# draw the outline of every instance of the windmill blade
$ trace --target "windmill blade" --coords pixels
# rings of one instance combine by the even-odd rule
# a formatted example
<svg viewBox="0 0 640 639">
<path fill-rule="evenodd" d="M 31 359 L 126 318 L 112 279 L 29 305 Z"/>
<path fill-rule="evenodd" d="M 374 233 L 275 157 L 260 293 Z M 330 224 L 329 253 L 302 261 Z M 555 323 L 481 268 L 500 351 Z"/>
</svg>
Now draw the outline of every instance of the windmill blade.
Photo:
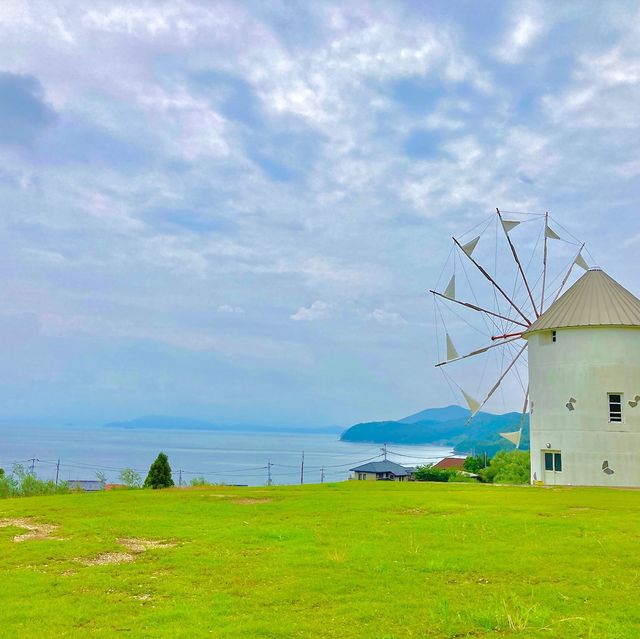
<svg viewBox="0 0 640 639">
<path fill-rule="evenodd" d="M 516 355 L 509 365 L 504 371 L 489 392 L 483 401 L 479 404 L 477 409 L 473 411 L 466 423 L 467 426 L 470 423 L 477 413 L 486 403 L 493 395 L 499 387 L 501 383 L 527 347 L 527 344 L 525 343 Z"/>
<path fill-rule="evenodd" d="M 500 342 L 496 342 L 476 350 L 470 352 L 462 356 L 458 355 L 453 358 L 449 358 L 448 343 L 447 341 L 447 354 L 448 360 L 438 363 L 434 366 L 438 367 L 475 356 L 484 353 L 493 348 L 495 348 L 520 339 L 520 334 L 517 336 Z"/>
<path fill-rule="evenodd" d="M 529 324 L 525 324 L 520 321 L 478 306 L 477 305 L 451 298 L 434 290 L 428 291 L 435 295 L 451 301 L 476 311 L 484 313 L 507 321 L 525 327 L 523 328 L 528 328 Z"/>
</svg>

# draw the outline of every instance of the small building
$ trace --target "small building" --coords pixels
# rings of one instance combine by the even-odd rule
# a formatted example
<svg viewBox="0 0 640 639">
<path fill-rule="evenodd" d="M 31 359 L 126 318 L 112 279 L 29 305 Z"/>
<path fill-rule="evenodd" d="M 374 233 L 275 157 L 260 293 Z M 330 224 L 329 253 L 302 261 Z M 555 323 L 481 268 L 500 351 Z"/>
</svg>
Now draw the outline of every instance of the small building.
<svg viewBox="0 0 640 639">
<path fill-rule="evenodd" d="M 101 481 L 97 480 L 68 480 L 68 486 L 71 491 L 94 492 L 104 490 L 104 485 Z"/>
<path fill-rule="evenodd" d="M 433 469 L 444 470 L 454 470 L 463 471 L 465 458 L 455 457 L 446 457 L 441 460 L 432 466 Z"/>
<path fill-rule="evenodd" d="M 394 462 L 386 460 L 377 462 L 370 462 L 349 470 L 354 473 L 352 479 L 359 480 L 405 481 L 412 479 L 413 468 L 408 468 Z"/>
</svg>

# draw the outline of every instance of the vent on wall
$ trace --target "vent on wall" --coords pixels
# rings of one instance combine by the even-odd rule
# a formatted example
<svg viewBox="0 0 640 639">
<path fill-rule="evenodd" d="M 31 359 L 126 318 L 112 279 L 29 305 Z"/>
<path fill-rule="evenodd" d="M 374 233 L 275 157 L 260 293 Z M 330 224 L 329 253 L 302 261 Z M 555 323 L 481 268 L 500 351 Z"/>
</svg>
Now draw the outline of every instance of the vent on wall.
<svg viewBox="0 0 640 639">
<path fill-rule="evenodd" d="M 603 472 L 607 475 L 613 475 L 615 471 L 609 467 L 609 465 L 608 460 L 604 460 L 602 463 L 602 468 Z"/>
<path fill-rule="evenodd" d="M 577 400 L 575 398 L 571 397 L 570 397 L 569 401 L 568 401 L 565 406 L 569 411 L 573 411 L 575 408 L 574 404 L 575 404 Z"/>
</svg>

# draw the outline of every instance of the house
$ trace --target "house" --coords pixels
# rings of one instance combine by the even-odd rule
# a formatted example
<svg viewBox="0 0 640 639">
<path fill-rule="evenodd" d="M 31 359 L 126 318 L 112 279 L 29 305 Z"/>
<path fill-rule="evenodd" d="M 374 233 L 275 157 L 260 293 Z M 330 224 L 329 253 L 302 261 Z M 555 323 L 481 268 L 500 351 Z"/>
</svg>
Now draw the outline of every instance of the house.
<svg viewBox="0 0 640 639">
<path fill-rule="evenodd" d="M 528 359 L 530 392 L 531 482 L 549 485 L 640 486 L 640 300 L 600 269 L 590 269 L 530 325 L 522 335 L 528 342 Z"/>
<path fill-rule="evenodd" d="M 361 480 L 405 481 L 410 480 L 412 476 L 413 468 L 408 468 L 394 462 L 386 460 L 377 462 L 370 462 L 349 470 L 354 473 L 352 479 Z"/>
<path fill-rule="evenodd" d="M 463 471 L 465 458 L 453 457 L 446 457 L 441 460 L 432 466 L 433 469 L 444 470 L 456 470 Z"/>
<path fill-rule="evenodd" d="M 97 480 L 69 480 L 68 483 L 69 490 L 74 491 L 90 492 L 94 492 L 104 490 L 104 485 L 101 481 Z"/>
</svg>

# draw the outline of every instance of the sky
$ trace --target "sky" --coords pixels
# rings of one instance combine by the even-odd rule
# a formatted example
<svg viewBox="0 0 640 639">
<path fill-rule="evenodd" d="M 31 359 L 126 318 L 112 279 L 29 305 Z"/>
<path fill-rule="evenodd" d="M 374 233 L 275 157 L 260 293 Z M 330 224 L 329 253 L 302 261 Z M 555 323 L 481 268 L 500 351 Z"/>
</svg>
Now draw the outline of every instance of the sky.
<svg viewBox="0 0 640 639">
<path fill-rule="evenodd" d="M 224 423 L 324 425 L 401 417 L 424 408 L 461 402 L 434 366 L 438 348 L 430 289 L 438 282 L 454 236 L 467 230 L 496 210 L 550 212 L 571 234 L 586 241 L 594 260 L 623 285 L 638 294 L 640 164 L 640 4 L 635 2 L 362 2 L 68 1 L 2 0 L 0 14 L 0 416 L 100 422 L 154 414 L 204 418 Z M 520 401 L 514 394 L 502 399 L 508 407 Z"/>
</svg>

